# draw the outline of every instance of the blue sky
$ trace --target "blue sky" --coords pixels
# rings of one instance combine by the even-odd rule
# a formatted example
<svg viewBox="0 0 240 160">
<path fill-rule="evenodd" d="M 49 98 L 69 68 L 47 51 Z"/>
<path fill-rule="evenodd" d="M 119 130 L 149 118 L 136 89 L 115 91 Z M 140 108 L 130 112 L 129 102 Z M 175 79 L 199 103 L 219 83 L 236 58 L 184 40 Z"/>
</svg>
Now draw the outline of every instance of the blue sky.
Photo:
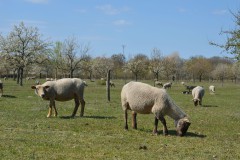
<svg viewBox="0 0 240 160">
<path fill-rule="evenodd" d="M 240 0 L 171 0 L 166 1 L 160 0 L 79 0 L 0 0 L 0 33 L 5 35 L 11 31 L 14 25 L 18 25 L 22 21 L 29 26 L 38 27 L 41 34 L 52 41 L 62 41 L 70 37 L 75 36 L 81 44 L 85 44 L 90 43 L 91 49 L 90 53 L 93 57 L 100 56 L 110 56 L 114 54 L 123 52 L 122 45 L 125 45 L 125 56 L 130 57 L 139 53 L 150 55 L 153 48 L 158 48 L 166 56 L 175 52 L 178 52 L 181 58 L 187 58 L 200 55 L 208 58 L 214 56 L 224 56 L 228 54 L 221 54 L 221 49 L 213 46 L 209 45 L 209 41 L 215 41 L 219 43 L 224 43 L 227 37 L 219 34 L 221 30 L 231 30 L 235 28 L 234 18 L 230 11 L 237 12 L 240 8 Z"/>
</svg>

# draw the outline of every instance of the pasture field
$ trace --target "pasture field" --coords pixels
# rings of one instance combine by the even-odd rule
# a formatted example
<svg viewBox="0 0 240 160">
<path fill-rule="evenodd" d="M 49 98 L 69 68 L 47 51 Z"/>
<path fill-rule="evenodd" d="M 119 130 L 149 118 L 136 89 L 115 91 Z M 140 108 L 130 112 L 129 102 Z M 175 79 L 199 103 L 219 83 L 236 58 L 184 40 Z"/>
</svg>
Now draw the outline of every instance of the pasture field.
<svg viewBox="0 0 240 160">
<path fill-rule="evenodd" d="M 138 130 L 135 130 L 130 127 L 131 114 L 129 111 L 129 131 L 124 131 L 124 114 L 121 107 L 120 96 L 121 89 L 124 84 L 124 80 L 115 80 L 116 87 L 111 89 L 111 102 L 106 101 L 106 88 L 96 82 L 90 82 L 87 80 L 88 85 L 85 90 L 85 98 L 86 104 L 84 117 L 79 118 L 79 109 L 76 117 L 72 119 L 67 117 L 72 113 L 74 105 L 74 101 L 62 102 L 56 102 L 59 115 L 58 117 L 46 118 L 48 111 L 48 101 L 44 101 L 34 93 L 30 86 L 34 84 L 34 81 L 26 81 L 22 87 L 15 84 L 17 82 L 10 80 L 4 81 L 4 96 L 0 98 L 0 159 L 58 159 L 62 160 L 71 159 L 116 159 L 120 160 L 135 159 L 165 159 L 182 159 L 187 160 L 198 159 L 202 160 L 217 159 L 240 159 L 240 85 L 227 82 L 222 87 L 220 83 L 213 83 L 216 87 L 216 94 L 210 94 L 208 90 L 209 82 L 194 83 L 205 87 L 205 95 L 203 101 L 203 107 L 194 107 L 191 95 L 185 95 L 180 92 L 185 89 L 179 82 L 175 82 L 172 87 L 168 92 L 177 105 L 181 107 L 190 117 L 191 125 L 185 137 L 177 137 L 176 134 L 173 120 L 167 117 L 166 118 L 169 131 L 169 136 L 162 136 L 162 124 L 159 123 L 160 134 L 157 136 L 152 134 L 154 119 L 153 115 L 142 115 L 138 114 L 137 118 L 138 124 Z M 145 81 L 146 83 L 153 84 L 153 82 Z"/>
</svg>

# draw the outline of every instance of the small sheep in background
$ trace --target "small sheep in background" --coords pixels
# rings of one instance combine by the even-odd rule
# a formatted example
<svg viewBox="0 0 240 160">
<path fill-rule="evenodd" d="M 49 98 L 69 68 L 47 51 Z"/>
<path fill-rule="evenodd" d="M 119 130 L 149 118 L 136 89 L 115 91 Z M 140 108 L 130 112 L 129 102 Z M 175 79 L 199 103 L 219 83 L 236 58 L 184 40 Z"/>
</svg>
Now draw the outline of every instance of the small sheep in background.
<svg viewBox="0 0 240 160">
<path fill-rule="evenodd" d="M 35 93 L 45 100 L 49 100 L 50 102 L 49 107 L 49 111 L 47 117 L 51 117 L 52 113 L 52 108 L 54 108 L 55 114 L 53 115 L 57 116 L 57 112 L 55 104 L 55 100 L 58 101 L 68 101 L 74 99 L 75 103 L 75 107 L 71 116 L 71 118 L 75 116 L 77 111 L 80 104 L 81 102 L 81 110 L 80 117 L 82 117 L 84 113 L 85 103 L 83 96 L 84 92 L 85 83 L 80 79 L 76 78 L 64 78 L 56 81 L 48 81 L 41 85 L 31 86 L 33 87 L 30 88 L 35 89 Z"/>
<path fill-rule="evenodd" d="M 1 80 L 0 81 L 0 97 L 2 97 L 3 93 L 3 84 Z"/>
<path fill-rule="evenodd" d="M 158 81 L 155 81 L 155 86 L 159 86 L 163 87 L 163 86 L 162 82 Z"/>
<path fill-rule="evenodd" d="M 115 87 L 115 83 L 112 81 L 110 81 L 110 85 L 111 87 Z"/>
<path fill-rule="evenodd" d="M 171 88 L 172 84 L 172 82 L 167 82 L 169 83 L 165 83 L 163 86 L 164 90 L 165 89 Z"/>
<path fill-rule="evenodd" d="M 52 78 L 46 78 L 46 81 L 54 81 L 54 79 Z"/>
<path fill-rule="evenodd" d="M 129 82 L 123 86 L 121 93 L 121 97 L 122 109 L 124 110 L 125 116 L 125 129 L 128 129 L 128 122 L 127 124 L 128 116 L 127 111 L 130 110 L 132 111 L 132 127 L 137 130 L 137 120 L 136 122 L 137 113 L 144 114 L 148 114 L 153 113 L 155 117 L 154 129 L 153 132 L 154 134 L 158 134 L 157 127 L 158 127 L 158 123 L 159 119 L 162 122 L 163 126 L 163 134 L 166 135 L 168 134 L 168 130 L 166 125 L 166 121 L 164 117 L 166 114 L 170 117 L 175 120 L 175 124 L 177 133 L 177 135 L 181 136 L 185 135 L 190 125 L 190 123 L 188 119 L 186 114 L 176 105 L 164 89 L 157 88 L 144 83 L 138 82 Z"/>
<path fill-rule="evenodd" d="M 185 82 L 181 82 L 182 85 L 185 85 Z"/>
<path fill-rule="evenodd" d="M 199 105 L 197 104 L 202 105 L 202 101 L 205 91 L 203 87 L 199 86 L 195 87 L 192 91 L 193 101 L 195 106 Z"/>
<path fill-rule="evenodd" d="M 215 86 L 211 85 L 210 84 L 209 89 L 210 93 L 215 93 Z"/>
<path fill-rule="evenodd" d="M 32 77 L 26 77 L 26 79 L 27 81 L 32 79 L 33 80 L 37 77 L 34 76 Z"/>
</svg>

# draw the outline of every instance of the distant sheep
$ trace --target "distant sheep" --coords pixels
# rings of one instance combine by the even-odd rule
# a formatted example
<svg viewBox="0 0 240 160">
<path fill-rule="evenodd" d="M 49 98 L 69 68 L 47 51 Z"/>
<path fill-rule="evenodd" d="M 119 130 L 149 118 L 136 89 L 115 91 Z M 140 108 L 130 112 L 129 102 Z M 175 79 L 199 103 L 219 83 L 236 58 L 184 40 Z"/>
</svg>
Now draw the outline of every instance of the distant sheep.
<svg viewBox="0 0 240 160">
<path fill-rule="evenodd" d="M 81 104 L 81 110 L 80 117 L 82 117 L 84 113 L 85 103 L 83 96 L 84 94 L 84 90 L 85 84 L 81 79 L 75 78 L 63 78 L 65 79 L 60 79 L 56 81 L 48 81 L 41 85 L 31 86 L 33 87 L 30 88 L 35 89 L 35 93 L 45 100 L 49 100 L 50 101 L 49 110 L 47 117 L 51 117 L 52 113 L 52 107 L 54 108 L 55 114 L 53 115 L 57 116 L 57 112 L 55 104 L 55 100 L 58 101 L 66 101 L 74 99 L 75 101 L 75 107 L 71 117 L 75 116 L 78 109 L 80 102 Z"/>
<path fill-rule="evenodd" d="M 186 89 L 190 92 L 197 86 L 191 86 L 185 85 Z"/>
<path fill-rule="evenodd" d="M 1 93 L 0 91 L 0 98 L 3 94 L 3 84 L 1 80 L 0 81 L 0 89 Z"/>
<path fill-rule="evenodd" d="M 205 91 L 203 87 L 199 86 L 195 87 L 192 91 L 193 101 L 195 106 L 199 105 L 197 104 L 202 105 L 202 101 Z"/>
<path fill-rule="evenodd" d="M 210 93 L 215 93 L 215 86 L 211 85 L 210 84 L 209 89 Z"/>
<path fill-rule="evenodd" d="M 110 81 L 110 85 L 111 87 L 115 87 L 115 83 L 112 81 Z"/>
<path fill-rule="evenodd" d="M 164 117 L 166 115 L 170 117 L 175 120 L 175 124 L 177 133 L 177 135 L 182 136 L 184 136 L 186 133 L 190 124 L 186 114 L 176 105 L 164 89 L 156 88 L 158 87 L 153 87 L 147 84 L 139 82 L 130 82 L 123 86 L 121 93 L 121 97 L 122 109 L 124 110 L 125 114 L 125 129 L 128 129 L 128 122 L 127 124 L 128 116 L 127 111 L 130 110 L 132 111 L 132 127 L 137 130 L 137 123 L 136 119 L 137 113 L 144 114 L 148 114 L 153 113 L 155 117 L 155 121 L 153 133 L 156 134 L 158 133 L 157 129 L 158 125 L 158 120 L 160 120 L 163 125 L 163 134 L 166 135 L 168 134 L 168 130 L 166 125 L 166 121 Z"/>
<path fill-rule="evenodd" d="M 46 81 L 54 81 L 54 79 L 52 78 L 46 78 Z"/>
<path fill-rule="evenodd" d="M 26 77 L 26 80 L 31 80 L 32 79 L 33 80 L 37 77 L 34 76 L 32 77 Z"/>
<path fill-rule="evenodd" d="M 169 83 L 165 83 L 163 86 L 164 90 L 165 89 L 171 88 L 172 84 L 172 82 L 167 82 Z"/>
<path fill-rule="evenodd" d="M 162 82 L 158 81 L 155 81 L 155 86 L 159 86 L 163 87 L 163 86 Z"/>
<path fill-rule="evenodd" d="M 181 82 L 182 85 L 185 85 L 185 82 Z"/>
</svg>

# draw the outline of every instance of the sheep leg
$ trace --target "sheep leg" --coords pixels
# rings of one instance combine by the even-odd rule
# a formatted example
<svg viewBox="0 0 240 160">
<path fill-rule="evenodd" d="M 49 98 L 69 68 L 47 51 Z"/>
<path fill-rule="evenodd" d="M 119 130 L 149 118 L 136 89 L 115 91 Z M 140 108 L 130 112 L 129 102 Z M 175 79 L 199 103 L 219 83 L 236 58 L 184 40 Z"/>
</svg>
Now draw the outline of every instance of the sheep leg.
<svg viewBox="0 0 240 160">
<path fill-rule="evenodd" d="M 127 109 L 125 109 L 125 130 L 128 130 L 128 123 L 127 125 L 128 116 Z"/>
<path fill-rule="evenodd" d="M 132 114 L 132 125 L 133 129 L 137 129 L 137 123 L 136 116 L 137 118 L 137 113 L 133 111 Z"/>
<path fill-rule="evenodd" d="M 71 116 L 72 118 L 75 117 L 77 111 L 80 103 L 78 98 L 76 96 L 74 99 L 75 103 L 75 107 Z"/>
<path fill-rule="evenodd" d="M 55 102 L 54 100 L 52 104 L 55 112 L 54 111 L 54 116 L 57 117 L 58 113 L 56 107 Z"/>
<path fill-rule="evenodd" d="M 85 102 L 83 99 L 80 99 L 81 107 L 80 117 L 83 117 L 84 114 Z"/>
<path fill-rule="evenodd" d="M 155 117 L 155 121 L 154 126 L 153 134 L 157 135 L 158 133 L 157 129 L 158 125 L 158 121 L 159 121 L 157 117 Z"/>
<path fill-rule="evenodd" d="M 166 125 L 166 121 L 164 117 L 159 117 L 159 119 L 163 125 L 163 135 L 168 135 L 168 130 Z"/>
<path fill-rule="evenodd" d="M 51 100 L 50 99 L 49 110 L 47 117 L 49 118 L 50 116 L 51 118 L 52 112 L 53 101 Z"/>
</svg>

